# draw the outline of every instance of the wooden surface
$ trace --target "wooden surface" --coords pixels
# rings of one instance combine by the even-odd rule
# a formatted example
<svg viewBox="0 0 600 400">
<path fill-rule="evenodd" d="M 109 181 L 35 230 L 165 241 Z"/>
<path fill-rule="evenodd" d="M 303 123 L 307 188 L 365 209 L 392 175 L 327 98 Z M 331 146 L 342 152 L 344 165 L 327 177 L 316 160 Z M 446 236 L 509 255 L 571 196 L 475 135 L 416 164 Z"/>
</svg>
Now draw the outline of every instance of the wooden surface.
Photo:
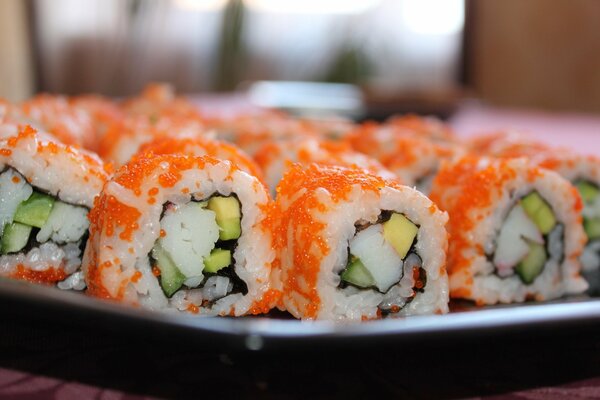
<svg viewBox="0 0 600 400">
<path fill-rule="evenodd" d="M 470 1 L 469 30 L 468 69 L 470 75 L 468 79 L 479 97 L 499 105 L 544 108 L 550 110 L 571 110 L 600 112 L 600 2 L 593 0 L 558 0 L 554 1 L 540 0 L 505 0 L 501 1 L 485 0 Z"/>
</svg>

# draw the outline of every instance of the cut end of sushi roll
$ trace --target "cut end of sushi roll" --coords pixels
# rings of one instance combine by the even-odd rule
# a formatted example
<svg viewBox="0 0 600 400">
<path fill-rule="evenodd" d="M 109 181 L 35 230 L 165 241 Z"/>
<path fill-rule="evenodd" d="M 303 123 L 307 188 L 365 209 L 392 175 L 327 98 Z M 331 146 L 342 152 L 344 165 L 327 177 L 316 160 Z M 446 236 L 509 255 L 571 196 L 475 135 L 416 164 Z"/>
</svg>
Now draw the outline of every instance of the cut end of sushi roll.
<svg viewBox="0 0 600 400">
<path fill-rule="evenodd" d="M 383 211 L 374 224 L 360 223 L 356 225 L 357 232 L 349 242 L 349 254 L 347 267 L 340 273 L 341 282 L 338 288 L 342 289 L 352 286 L 360 290 L 373 290 L 383 294 L 383 298 L 377 309 L 384 314 L 399 312 L 407 303 L 413 300 L 417 292 L 423 292 L 426 284 L 426 272 L 422 266 L 422 260 L 416 249 L 416 239 L 419 227 L 402 214 L 390 211 Z"/>
<path fill-rule="evenodd" d="M 89 222 L 87 216 L 94 195 L 98 193 L 106 176 L 102 163 L 98 159 L 83 151 L 50 140 L 45 136 L 26 126 L 17 136 L 10 137 L 0 142 L 0 275 L 46 284 L 56 284 L 59 288 L 81 290 L 86 286 L 78 271 L 88 235 Z"/>
<path fill-rule="evenodd" d="M 241 315 L 265 312 L 275 305 L 278 296 L 271 292 L 269 277 L 273 255 L 270 233 L 262 229 L 261 221 L 265 218 L 264 211 L 270 207 L 270 197 L 258 179 L 242 171 L 232 164 L 209 157 L 196 157 L 176 155 L 147 155 L 136 159 L 122 167 L 107 185 L 91 213 L 90 248 L 85 257 L 84 268 L 90 294 L 152 309 L 185 311 L 201 315 Z"/>
<path fill-rule="evenodd" d="M 245 283 L 238 277 L 233 268 L 232 254 L 237 244 L 237 240 L 241 235 L 241 205 L 235 196 L 221 196 L 217 194 L 201 201 L 193 201 L 183 205 L 167 204 L 161 222 L 161 236 L 156 242 L 152 250 L 153 268 L 158 269 L 155 273 L 166 296 L 170 298 L 180 290 L 205 289 L 203 298 L 206 303 L 211 303 L 230 294 L 241 293 L 245 295 L 248 291 Z"/>
<path fill-rule="evenodd" d="M 446 163 L 434 181 L 432 199 L 450 214 L 449 232 L 452 238 L 449 249 L 449 272 L 451 297 L 470 299 L 481 305 L 486 304 L 521 302 L 531 299 L 547 300 L 585 291 L 588 286 L 580 275 L 581 267 L 579 259 L 586 240 L 581 224 L 582 202 L 576 190 L 570 183 L 555 172 L 533 166 L 524 159 L 496 159 L 473 157 L 466 157 L 451 163 Z"/>
<path fill-rule="evenodd" d="M 281 270 L 280 280 L 283 286 L 282 307 L 302 319 L 357 320 L 447 312 L 448 292 L 445 259 L 447 236 L 444 227 L 448 217 L 418 191 L 358 170 L 311 165 L 307 168 L 294 164 L 278 186 L 278 223 L 274 230 L 274 238 Z"/>
</svg>

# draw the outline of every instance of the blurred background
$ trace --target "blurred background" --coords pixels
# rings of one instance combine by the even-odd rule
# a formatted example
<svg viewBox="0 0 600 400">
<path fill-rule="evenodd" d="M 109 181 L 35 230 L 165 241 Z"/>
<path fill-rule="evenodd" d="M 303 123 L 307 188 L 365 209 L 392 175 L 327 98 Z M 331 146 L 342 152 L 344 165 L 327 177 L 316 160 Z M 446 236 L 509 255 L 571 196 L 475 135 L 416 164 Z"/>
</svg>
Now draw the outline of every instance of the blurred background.
<svg viewBox="0 0 600 400">
<path fill-rule="evenodd" d="M 280 91 L 289 94 L 289 88 L 251 85 L 259 81 L 299 81 L 353 84 L 358 92 L 347 91 L 347 86 L 333 86 L 347 95 L 357 95 L 367 107 L 363 117 L 382 118 L 393 112 L 414 111 L 447 116 L 464 98 L 478 98 L 492 105 L 600 113 L 600 0 L 503 0 L 67 0 L 1 0 L 0 8 L 0 96 L 13 101 L 20 101 L 39 91 L 70 94 L 95 93 L 119 97 L 138 93 L 148 81 L 170 81 L 180 93 L 224 93 L 250 89 L 257 102 L 279 101 Z"/>
</svg>

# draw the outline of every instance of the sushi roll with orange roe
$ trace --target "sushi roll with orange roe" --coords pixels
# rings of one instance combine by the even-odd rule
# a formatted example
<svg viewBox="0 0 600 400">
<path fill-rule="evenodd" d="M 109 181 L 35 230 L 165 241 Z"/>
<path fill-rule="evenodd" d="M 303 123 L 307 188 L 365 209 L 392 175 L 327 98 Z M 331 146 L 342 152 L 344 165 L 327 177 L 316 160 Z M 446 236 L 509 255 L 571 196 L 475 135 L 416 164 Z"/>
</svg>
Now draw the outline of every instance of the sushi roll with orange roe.
<svg viewBox="0 0 600 400">
<path fill-rule="evenodd" d="M 394 116 L 385 121 L 384 125 L 402 135 L 418 136 L 429 140 L 447 142 L 456 142 L 456 136 L 450 127 L 442 121 L 435 117 L 429 116 L 421 116 L 414 114 L 407 114 L 400 116 Z"/>
<path fill-rule="evenodd" d="M 92 206 L 94 197 L 100 192 L 104 183 L 108 178 L 108 173 L 99 158 L 93 154 L 50 140 L 27 125 L 18 135 L 0 141 L 0 256 L 0 275 L 40 283 L 56 285 L 62 289 L 82 289 L 86 286 L 79 271 L 88 233 L 88 211 Z"/>
<path fill-rule="evenodd" d="M 272 276 L 274 285 L 284 291 L 280 306 L 296 317 L 304 319 L 355 320 L 422 314 L 444 313 L 448 311 L 448 286 L 445 264 L 447 236 L 444 226 L 448 215 L 440 211 L 430 200 L 414 189 L 391 182 L 357 169 L 311 165 L 306 168 L 296 164 L 291 167 L 278 186 L 276 206 L 267 223 L 272 229 L 277 257 Z"/>
<path fill-rule="evenodd" d="M 323 165 L 353 167 L 363 168 L 367 171 L 387 179 L 398 179 L 395 175 L 384 167 L 376 160 L 355 151 L 346 143 L 321 140 L 314 138 L 301 138 L 294 140 L 269 142 L 262 146 L 257 152 L 254 158 L 265 174 L 269 187 L 274 192 L 286 169 L 292 162 L 297 162 L 303 165 L 308 165 L 312 163 L 317 163 Z"/>
<path fill-rule="evenodd" d="M 284 113 L 270 112 L 254 115 L 243 115 L 225 119 L 214 121 L 212 126 L 216 130 L 218 138 L 232 142 L 242 149 L 252 157 L 265 143 L 290 140 L 309 137 L 317 138 L 321 138 L 321 130 L 306 120 L 301 120 L 287 116 Z"/>
<path fill-rule="evenodd" d="M 46 94 L 40 94 L 24 102 L 20 106 L 20 110 L 25 117 L 25 120 L 15 121 L 21 124 L 29 124 L 39 130 L 43 130 L 49 132 L 62 142 L 68 145 L 74 145 L 88 149 L 96 150 L 96 133 L 93 120 L 89 114 L 83 109 L 71 104 L 66 96 L 57 96 Z"/>
<path fill-rule="evenodd" d="M 157 115 L 152 117 L 142 116 L 128 117 L 109 125 L 105 134 L 98 147 L 98 153 L 106 162 L 110 162 L 119 167 L 130 161 L 133 156 L 138 152 L 142 145 L 158 138 L 169 137 L 203 137 L 211 135 L 206 130 L 201 120 L 194 118 L 177 118 L 167 115 Z"/>
<path fill-rule="evenodd" d="M 124 118 L 124 113 L 116 103 L 107 98 L 97 95 L 82 95 L 69 98 L 69 104 L 72 106 L 82 110 L 88 114 L 92 121 L 95 133 L 95 140 L 96 142 L 92 150 L 97 150 L 98 144 L 102 140 L 108 129 L 108 127 L 120 121 Z"/>
<path fill-rule="evenodd" d="M 425 194 L 429 193 L 432 181 L 439 168 L 441 160 L 450 159 L 464 153 L 464 149 L 455 143 L 438 140 L 433 140 L 423 133 L 417 134 L 407 128 L 400 129 L 391 124 L 364 123 L 363 125 L 347 135 L 345 139 L 355 150 L 368 155 L 380 161 L 385 167 L 398 176 L 401 182 L 409 186 L 413 186 Z"/>
<path fill-rule="evenodd" d="M 271 233 L 265 229 L 262 222 L 271 204 L 270 197 L 258 179 L 242 171 L 229 162 L 207 157 L 194 157 L 173 155 L 137 158 L 120 169 L 105 186 L 90 215 L 91 226 L 89 244 L 85 254 L 84 267 L 89 294 L 155 310 L 178 310 L 204 315 L 228 315 L 237 316 L 267 312 L 278 298 L 278 292 L 271 289 L 269 277 L 274 254 Z"/>
<path fill-rule="evenodd" d="M 179 154 L 195 156 L 203 156 L 207 155 L 218 159 L 230 161 L 243 171 L 258 178 L 263 182 L 263 176 L 262 172 L 256 163 L 240 149 L 234 145 L 221 141 L 198 137 L 159 137 L 141 146 L 138 154 L 151 153 L 156 155 L 173 154 Z"/>
<path fill-rule="evenodd" d="M 578 259 L 586 240 L 581 224 L 582 202 L 575 188 L 567 181 L 554 172 L 530 165 L 523 159 L 496 159 L 468 156 L 452 163 L 445 163 L 434 181 L 430 198 L 451 216 L 448 229 L 451 238 L 448 254 L 448 270 L 450 282 L 451 297 L 469 299 L 481 304 L 521 302 L 529 299 L 546 300 L 583 292 L 588 286 L 580 275 L 581 265 Z"/>
<path fill-rule="evenodd" d="M 600 289 L 600 158 L 578 154 L 567 148 L 552 148 L 541 142 L 528 138 L 525 134 L 515 131 L 505 131 L 493 134 L 485 135 L 472 139 L 469 143 L 472 151 L 502 158 L 511 158 L 526 157 L 529 162 L 537 166 L 555 171 L 574 185 L 583 201 L 582 224 L 588 240 L 580 260 L 582 264 L 584 274 L 590 284 L 590 289 L 595 291 Z"/>
<path fill-rule="evenodd" d="M 176 96 L 172 87 L 164 84 L 149 84 L 139 96 L 127 99 L 119 108 L 125 117 L 118 119 L 114 119 L 107 127 L 98 148 L 98 153 L 105 161 L 110 162 L 119 167 L 131 160 L 143 144 L 161 137 L 208 137 L 212 135 L 207 129 L 205 119 L 195 105 L 185 98 Z"/>
<path fill-rule="evenodd" d="M 198 107 L 187 98 L 182 96 L 177 96 L 174 89 L 171 85 L 164 83 L 150 83 L 144 89 L 140 95 L 126 99 L 121 105 L 121 109 L 126 115 L 137 117 L 141 116 L 153 119 L 163 116 L 168 116 L 174 119 L 197 119 L 202 120 L 203 118 Z"/>
</svg>

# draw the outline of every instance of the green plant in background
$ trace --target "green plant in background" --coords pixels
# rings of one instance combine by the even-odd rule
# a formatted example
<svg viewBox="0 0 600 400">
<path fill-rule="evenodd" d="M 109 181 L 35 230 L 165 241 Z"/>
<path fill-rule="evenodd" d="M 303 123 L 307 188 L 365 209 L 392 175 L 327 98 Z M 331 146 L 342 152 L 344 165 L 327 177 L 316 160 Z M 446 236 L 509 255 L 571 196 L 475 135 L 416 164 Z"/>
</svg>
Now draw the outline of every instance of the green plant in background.
<svg viewBox="0 0 600 400">
<path fill-rule="evenodd" d="M 240 72 L 245 59 L 245 52 L 242 34 L 244 23 L 244 5 L 242 0 L 230 0 L 227 5 L 223 13 L 223 19 L 217 69 L 216 67 L 215 89 L 221 91 L 233 91 L 240 80 Z"/>
<path fill-rule="evenodd" d="M 354 43 L 346 43 L 341 48 L 334 60 L 331 66 L 326 73 L 324 80 L 327 82 L 360 84 L 366 81 L 373 71 L 373 67 L 368 57 L 358 44 Z"/>
</svg>

